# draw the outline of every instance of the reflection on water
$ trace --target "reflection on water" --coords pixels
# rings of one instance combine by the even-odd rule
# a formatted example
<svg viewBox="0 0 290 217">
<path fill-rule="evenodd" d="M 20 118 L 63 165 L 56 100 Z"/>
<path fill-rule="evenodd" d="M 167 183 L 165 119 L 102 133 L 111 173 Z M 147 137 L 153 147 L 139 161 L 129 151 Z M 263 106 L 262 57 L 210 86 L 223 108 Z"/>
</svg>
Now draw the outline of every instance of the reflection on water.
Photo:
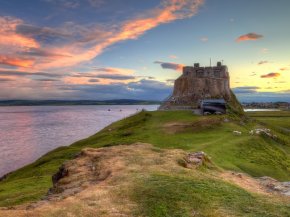
<svg viewBox="0 0 290 217">
<path fill-rule="evenodd" d="M 18 107 L 0 107 L 0 177 L 6 173 L 14 170 L 32 162 L 47 152 L 60 146 L 69 145 L 76 141 L 87 137 L 95 133 L 111 123 L 135 113 L 143 108 L 147 110 L 157 110 L 157 105 L 132 105 L 128 106 L 36 106 L 28 107 L 24 106 Z"/>
</svg>

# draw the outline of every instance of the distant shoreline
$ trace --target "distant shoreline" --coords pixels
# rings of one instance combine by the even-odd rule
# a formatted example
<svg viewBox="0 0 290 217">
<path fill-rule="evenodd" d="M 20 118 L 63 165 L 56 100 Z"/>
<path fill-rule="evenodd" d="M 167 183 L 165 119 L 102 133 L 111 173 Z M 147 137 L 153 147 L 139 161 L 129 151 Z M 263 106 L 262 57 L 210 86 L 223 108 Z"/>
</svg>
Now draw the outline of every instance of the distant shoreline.
<svg viewBox="0 0 290 217">
<path fill-rule="evenodd" d="M 139 100 L 123 99 L 120 99 L 116 100 L 4 100 L 0 101 L 0 106 L 65 106 L 84 105 L 157 105 L 161 103 L 160 101 L 146 100 Z"/>
</svg>

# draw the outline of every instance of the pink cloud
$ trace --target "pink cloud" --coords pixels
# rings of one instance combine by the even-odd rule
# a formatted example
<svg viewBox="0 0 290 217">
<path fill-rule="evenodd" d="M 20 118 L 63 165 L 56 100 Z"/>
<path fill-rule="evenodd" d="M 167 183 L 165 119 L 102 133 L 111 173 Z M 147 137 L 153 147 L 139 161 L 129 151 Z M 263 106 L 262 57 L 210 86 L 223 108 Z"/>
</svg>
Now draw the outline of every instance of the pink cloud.
<svg viewBox="0 0 290 217">
<path fill-rule="evenodd" d="M 45 48 L 51 50 L 55 53 L 61 53 L 64 57 L 53 58 L 49 61 L 40 59 L 35 65 L 39 69 L 44 69 L 68 67 L 92 60 L 93 59 L 102 53 L 109 47 L 114 44 L 127 40 L 137 39 L 148 31 L 162 24 L 169 23 L 176 20 L 188 18 L 194 16 L 197 12 L 200 6 L 203 4 L 204 0 L 166 0 L 158 7 L 147 11 L 135 18 L 125 21 L 116 27 L 116 25 L 109 28 L 106 28 L 98 26 L 94 29 L 91 27 L 84 31 L 84 27 L 78 27 L 82 32 L 86 32 L 87 36 L 84 38 L 67 44 L 62 46 L 52 47 Z"/>
<path fill-rule="evenodd" d="M 92 25 L 84 26 L 73 23 L 66 23 L 57 28 L 32 26 L 20 19 L 11 17 L 0 17 L 0 64 L 9 69 L 11 66 L 18 67 L 17 71 L 8 71 L 3 68 L 4 77 L 12 78 L 16 78 L 17 85 L 17 93 L 32 97 L 39 94 L 35 89 L 41 90 L 43 98 L 54 92 L 58 95 L 65 94 L 64 91 L 53 90 L 53 80 L 58 80 L 64 84 L 87 85 L 93 85 L 92 79 L 98 80 L 98 84 L 111 84 L 115 79 L 115 82 L 126 84 L 133 81 L 137 81 L 141 78 L 133 76 L 135 71 L 130 69 L 114 68 L 110 67 L 100 68 L 95 68 L 86 74 L 71 72 L 73 66 L 91 61 L 96 57 L 101 54 L 114 44 L 124 41 L 137 39 L 150 30 L 160 25 L 172 22 L 176 20 L 188 18 L 194 16 L 205 0 L 165 0 L 161 5 L 156 8 L 147 11 L 139 16 L 111 26 Z M 52 38 L 61 38 L 61 43 L 47 43 L 42 39 L 47 37 Z M 169 67 L 182 71 L 182 64 L 167 63 L 165 67 Z M 61 76 L 56 79 L 48 77 L 54 73 Z M 70 75 L 64 74 L 64 69 L 70 69 Z M 1 94 L 9 97 L 9 91 L 5 94 L 1 89 Z M 31 76 L 35 77 L 39 76 L 39 80 L 33 80 Z M 101 74 L 108 74 L 112 76 L 105 76 Z M 30 75 L 26 70 L 28 66 Z M 11 85 L 6 88 L 11 89 Z M 18 90 L 21 85 L 21 91 Z M 73 90 L 67 90 L 68 93 Z"/>
<path fill-rule="evenodd" d="M 247 33 L 249 34 L 242 35 L 237 38 L 236 41 L 237 42 L 247 41 L 252 40 L 257 40 L 263 38 L 263 35 L 262 35 L 255 33 Z"/>
<path fill-rule="evenodd" d="M 139 79 L 139 77 L 135 76 L 134 77 L 135 70 L 131 69 L 121 68 L 106 67 L 102 68 L 95 68 L 94 66 L 93 71 L 84 73 L 78 73 L 76 72 L 68 76 L 64 77 L 64 81 L 65 83 L 76 84 L 92 84 L 94 83 L 89 80 L 93 79 L 97 79 L 99 84 L 109 84 L 113 81 L 117 81 L 120 83 L 127 83 L 131 81 L 135 81 Z"/>
<path fill-rule="evenodd" d="M 105 67 L 103 68 L 94 68 L 96 72 L 98 72 L 103 73 L 103 72 L 111 74 L 115 74 L 130 75 L 134 73 L 136 71 L 132 69 L 120 68 L 109 67 Z"/>
<path fill-rule="evenodd" d="M 184 66 L 183 64 L 174 63 L 168 62 L 156 61 L 153 63 L 160 64 L 160 66 L 164 69 L 170 69 L 178 71 L 182 71 L 182 70 Z"/>
<path fill-rule="evenodd" d="M 20 34 L 16 33 L 16 30 L 17 26 L 23 23 L 23 21 L 19 19 L 10 17 L 0 17 L 0 47 L 2 50 L 6 49 L 10 50 L 28 48 L 35 48 L 39 47 L 39 46 L 38 42 L 34 39 L 33 38 L 24 36 Z"/>
</svg>

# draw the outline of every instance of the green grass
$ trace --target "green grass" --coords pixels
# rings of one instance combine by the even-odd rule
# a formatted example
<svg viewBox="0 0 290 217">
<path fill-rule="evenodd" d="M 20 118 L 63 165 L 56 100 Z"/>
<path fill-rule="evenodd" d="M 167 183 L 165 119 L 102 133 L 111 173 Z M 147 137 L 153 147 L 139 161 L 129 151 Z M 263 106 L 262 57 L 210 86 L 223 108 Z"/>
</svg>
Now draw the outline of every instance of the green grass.
<svg viewBox="0 0 290 217">
<path fill-rule="evenodd" d="M 149 177 L 140 179 L 137 181 L 131 197 L 138 204 L 139 209 L 137 215 L 151 217 L 183 217 L 200 216 L 204 217 L 231 216 L 242 216 L 269 217 L 271 216 L 280 217 L 290 216 L 290 206 L 285 202 L 270 200 L 250 193 L 238 187 L 222 181 L 208 178 L 200 178 L 168 174 L 154 174 Z"/>
<path fill-rule="evenodd" d="M 275 131 L 277 135 L 279 135 L 280 138 L 282 142 L 286 144 L 290 144 L 290 111 L 267 111 L 265 112 L 248 112 L 248 115 L 256 120 L 260 124 L 264 127 L 269 128 Z"/>
<path fill-rule="evenodd" d="M 7 177 L 4 181 L 0 182 L 0 206 L 9 206 L 37 200 L 44 196 L 48 190 L 52 186 L 51 177 L 58 169 L 63 162 L 73 158 L 83 147 L 100 147 L 127 144 L 138 142 L 150 143 L 159 148 L 178 148 L 190 151 L 205 151 L 212 159 L 215 164 L 221 168 L 245 172 L 255 176 L 270 176 L 280 180 L 290 180 L 289 159 L 290 148 L 288 141 L 290 136 L 277 132 L 277 134 L 283 143 L 261 136 L 249 136 L 248 131 L 261 124 L 254 121 L 242 122 L 236 118 L 229 122 L 223 122 L 224 118 L 230 118 L 227 116 L 209 116 L 204 117 L 192 115 L 190 111 L 156 111 L 154 112 L 143 112 L 112 124 L 104 129 L 100 132 L 88 138 L 77 142 L 68 147 L 61 147 L 48 153 L 35 162 L 14 172 Z M 163 126 L 173 122 L 186 123 L 193 126 L 172 134 Z M 242 136 L 235 136 L 231 131 L 238 130 L 242 132 Z"/>
</svg>

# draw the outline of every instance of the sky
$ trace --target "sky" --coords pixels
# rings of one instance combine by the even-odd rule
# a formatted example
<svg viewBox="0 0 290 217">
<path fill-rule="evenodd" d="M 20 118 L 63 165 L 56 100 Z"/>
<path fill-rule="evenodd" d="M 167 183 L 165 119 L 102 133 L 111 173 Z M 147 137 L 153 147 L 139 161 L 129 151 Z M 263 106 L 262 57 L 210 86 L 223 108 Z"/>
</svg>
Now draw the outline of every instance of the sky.
<svg viewBox="0 0 290 217">
<path fill-rule="evenodd" d="M 21 99 L 59 99 L 74 100 L 87 99 L 94 100 L 117 99 L 163 100 L 172 92 L 173 81 L 181 75 L 182 67 L 197 62 L 204 66 L 220 61 L 229 68 L 231 88 L 242 102 L 261 101 L 290 101 L 290 0 L 143 0 L 28 0 L 0 0 L 0 100 Z"/>
</svg>

